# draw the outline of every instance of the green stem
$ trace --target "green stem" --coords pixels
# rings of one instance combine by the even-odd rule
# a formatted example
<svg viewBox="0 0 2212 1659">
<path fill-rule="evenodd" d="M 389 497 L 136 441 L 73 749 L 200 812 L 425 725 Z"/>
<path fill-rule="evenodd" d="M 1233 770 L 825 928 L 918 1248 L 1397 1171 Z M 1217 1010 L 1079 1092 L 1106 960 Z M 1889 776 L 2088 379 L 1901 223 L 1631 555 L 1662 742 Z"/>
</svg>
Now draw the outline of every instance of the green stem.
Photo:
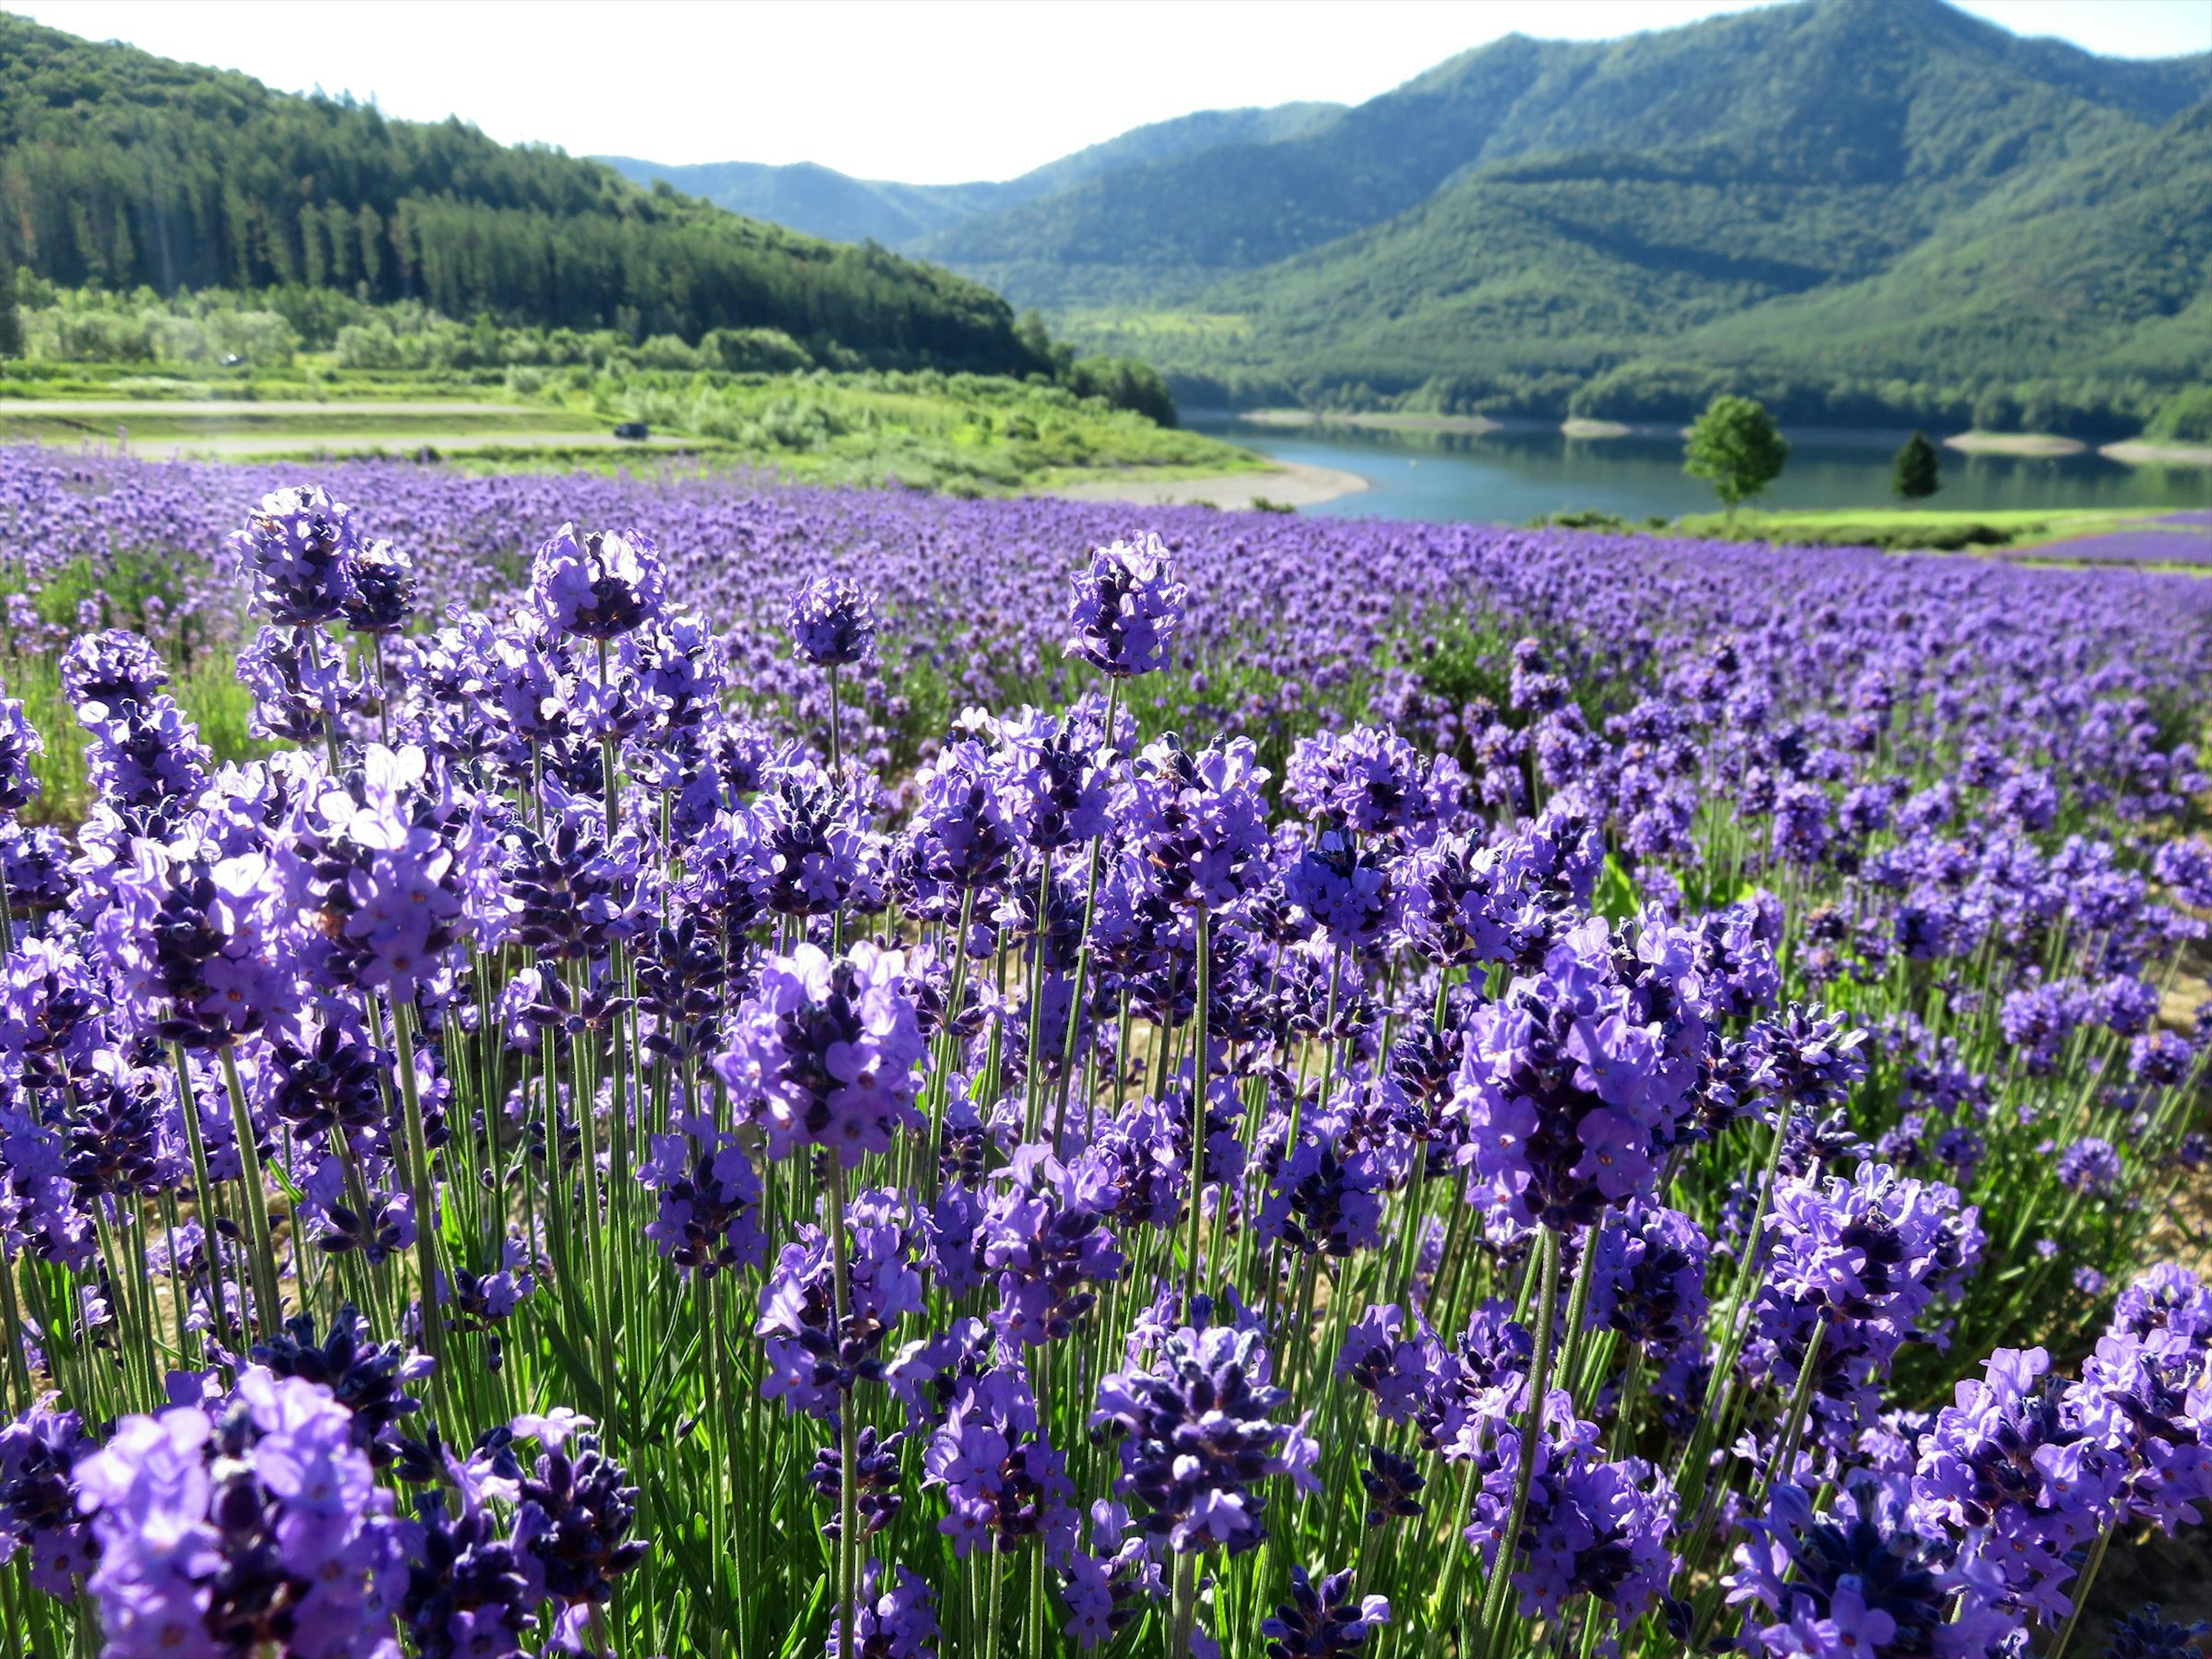
<svg viewBox="0 0 2212 1659">
<path fill-rule="evenodd" d="M 839 1415 L 841 1481 L 840 1496 L 840 1534 L 838 1541 L 839 1659 L 853 1659 L 855 1650 L 854 1624 L 857 1570 L 857 1462 L 855 1401 L 849 1392 L 842 1402 Z M 823 1152 L 833 1269 L 833 1306 L 836 1340 L 842 1346 L 849 1315 L 849 1267 L 845 1225 L 844 1170 L 837 1150 L 830 1147 Z M 995 1601 L 997 1581 L 994 1557 L 994 1595 Z"/>
<path fill-rule="evenodd" d="M 188 1056 L 180 1043 L 171 1045 L 179 1087 L 180 1113 L 185 1121 L 188 1148 L 194 1176 L 196 1208 L 201 1226 L 210 1297 L 213 1329 L 222 1340 L 226 1319 L 216 1209 Z M 184 1312 L 180 1301 L 179 1317 L 181 1330 Z"/>
<path fill-rule="evenodd" d="M 413 1051 L 412 1011 L 409 1000 L 395 990 L 391 1000 L 402 1099 L 408 1176 L 415 1212 L 416 1243 L 424 1349 L 434 1363 L 433 1387 L 449 1395 L 453 1382 L 445 1365 L 442 1316 L 438 1305 L 437 1218 Z"/>
<path fill-rule="evenodd" d="M 265 1186 L 257 1145 L 257 1133 L 237 1068 L 233 1047 L 226 1046 L 221 1051 L 222 1069 L 232 1109 L 234 1133 L 240 1163 L 252 1254 L 250 1267 L 261 1328 L 274 1334 L 283 1324 L 283 1310 L 267 1210 Z"/>
<path fill-rule="evenodd" d="M 1202 902 L 1194 911 L 1196 957 L 1195 1035 L 1192 1087 L 1192 1138 L 1188 1247 L 1182 1318 L 1190 1320 L 1199 1283 L 1206 1147 L 1206 1097 L 1208 1081 L 1208 1006 L 1211 988 L 1208 914 Z"/>
<path fill-rule="evenodd" d="M 1540 1284 L 1534 1308 L 1534 1351 L 1528 1380 L 1529 1399 L 1521 1432 L 1515 1486 L 1479 1618 L 1477 1659 L 1492 1659 L 1495 1632 L 1502 1621 L 1510 1596 L 1510 1586 L 1540 1438 L 1554 1354 L 1554 1317 L 1557 1309 L 1560 1248 L 1559 1233 L 1547 1226 L 1540 1229 Z"/>
<path fill-rule="evenodd" d="M 2072 1595 L 2072 1609 L 2045 1659 L 2063 1659 L 2097 1578 L 2118 1523 L 2117 1517 L 2103 1528 Z"/>
</svg>

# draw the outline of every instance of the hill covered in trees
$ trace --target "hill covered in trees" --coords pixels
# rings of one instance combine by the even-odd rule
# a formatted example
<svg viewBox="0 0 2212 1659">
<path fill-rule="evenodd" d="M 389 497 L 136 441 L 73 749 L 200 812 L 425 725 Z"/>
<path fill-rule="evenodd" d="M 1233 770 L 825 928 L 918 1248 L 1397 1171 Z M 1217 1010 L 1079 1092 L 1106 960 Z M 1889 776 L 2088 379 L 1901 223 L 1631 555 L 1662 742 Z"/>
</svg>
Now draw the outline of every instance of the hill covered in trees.
<svg viewBox="0 0 2212 1659">
<path fill-rule="evenodd" d="M 714 329 L 776 329 L 818 353 L 829 347 L 873 366 L 1018 373 L 1051 368 L 1003 299 L 977 283 L 872 246 L 838 246 L 738 216 L 667 188 L 643 190 L 603 165 L 540 147 L 500 145 L 462 122 L 405 123 L 350 102 L 276 93 L 243 75 L 178 64 L 116 44 L 95 44 L 0 13 L 0 271 L 21 266 L 61 288 L 198 289 L 330 289 L 373 303 L 415 300 L 452 317 L 695 341 Z"/>
<path fill-rule="evenodd" d="M 1248 137 L 1111 167 L 1067 188 L 971 217 L 904 244 L 1039 307 L 1087 348 L 1139 352 L 1167 372 L 1183 401 L 1395 404 L 1455 411 L 1680 417 L 1721 387 L 1757 392 L 1795 420 L 2027 418 L 2093 431 L 2130 428 L 2212 370 L 2212 158 L 2206 153 L 2212 58 L 2124 61 L 2011 34 L 1935 0 L 1806 0 L 1605 43 L 1505 39 L 1454 59 L 1378 98 L 1277 138 Z"/>
</svg>

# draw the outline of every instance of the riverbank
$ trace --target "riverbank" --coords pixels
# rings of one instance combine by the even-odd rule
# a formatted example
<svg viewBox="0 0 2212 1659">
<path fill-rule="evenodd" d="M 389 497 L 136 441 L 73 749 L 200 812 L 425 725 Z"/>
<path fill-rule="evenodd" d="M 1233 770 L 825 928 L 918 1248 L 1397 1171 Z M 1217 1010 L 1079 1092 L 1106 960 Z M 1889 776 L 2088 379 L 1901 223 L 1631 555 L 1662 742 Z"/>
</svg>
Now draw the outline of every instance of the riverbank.
<svg viewBox="0 0 2212 1659">
<path fill-rule="evenodd" d="M 1811 547 L 1871 546 L 1899 552 L 1956 552 L 1996 556 L 2016 562 L 2076 565 L 2122 563 L 2198 573 L 2212 568 L 2212 521 L 2203 514 L 2161 509 L 2123 510 L 1964 511 L 1924 508 L 1818 512 L 1741 512 L 1731 526 L 1722 514 L 1684 515 L 1661 533 Z"/>
</svg>

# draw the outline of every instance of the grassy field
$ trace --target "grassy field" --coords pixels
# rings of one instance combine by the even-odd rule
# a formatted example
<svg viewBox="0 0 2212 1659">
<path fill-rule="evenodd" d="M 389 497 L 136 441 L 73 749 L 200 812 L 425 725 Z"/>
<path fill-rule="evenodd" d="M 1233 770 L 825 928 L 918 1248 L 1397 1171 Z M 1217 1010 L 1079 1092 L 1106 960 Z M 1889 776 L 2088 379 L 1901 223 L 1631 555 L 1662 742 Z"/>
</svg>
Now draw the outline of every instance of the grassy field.
<svg viewBox="0 0 2212 1659">
<path fill-rule="evenodd" d="M 2016 551 L 2147 524 L 2169 516 L 2175 509 L 2044 509 L 1978 511 L 1923 508 L 1872 508 L 1785 512 L 1739 511 L 1731 526 L 1723 514 L 1685 515 L 1668 526 L 1674 533 L 1705 538 L 1768 541 L 1807 545 L 1875 546 L 1901 550 L 1967 550 L 1985 548 Z"/>
<path fill-rule="evenodd" d="M 260 459 L 428 452 L 466 466 L 615 465 L 642 451 L 770 471 L 800 482 L 909 484 L 967 495 L 1006 494 L 1139 470 L 1164 479 L 1249 472 L 1266 465 L 1249 452 L 1046 385 L 969 375 L 812 373 L 786 376 L 661 374 L 619 376 L 568 372 L 483 371 L 425 375 L 343 371 L 306 362 L 290 369 L 173 376 L 146 374 L 143 366 L 64 365 L 67 373 L 0 376 L 0 441 L 118 444 L 138 454 Z M 643 421 L 653 434 L 643 441 L 615 437 L 615 427 Z"/>
</svg>

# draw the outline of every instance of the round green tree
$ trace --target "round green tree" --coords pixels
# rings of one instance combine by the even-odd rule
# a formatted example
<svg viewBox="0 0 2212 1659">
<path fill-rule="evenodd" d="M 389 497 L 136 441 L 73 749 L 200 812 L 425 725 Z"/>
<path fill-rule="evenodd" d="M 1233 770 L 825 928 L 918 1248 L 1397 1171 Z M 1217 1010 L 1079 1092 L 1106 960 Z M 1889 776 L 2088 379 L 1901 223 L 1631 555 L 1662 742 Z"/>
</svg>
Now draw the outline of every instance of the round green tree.
<svg viewBox="0 0 2212 1659">
<path fill-rule="evenodd" d="M 1755 399 L 1723 394 L 1715 397 L 1689 431 L 1686 449 L 1685 472 L 1710 480 L 1732 524 L 1735 510 L 1743 501 L 1755 497 L 1782 472 L 1790 450 L 1770 413 Z"/>
<path fill-rule="evenodd" d="M 1908 501 L 1925 499 L 1940 490 L 1941 482 L 1938 450 L 1923 433 L 1916 430 L 1897 453 L 1893 464 L 1893 490 L 1897 496 Z"/>
</svg>

